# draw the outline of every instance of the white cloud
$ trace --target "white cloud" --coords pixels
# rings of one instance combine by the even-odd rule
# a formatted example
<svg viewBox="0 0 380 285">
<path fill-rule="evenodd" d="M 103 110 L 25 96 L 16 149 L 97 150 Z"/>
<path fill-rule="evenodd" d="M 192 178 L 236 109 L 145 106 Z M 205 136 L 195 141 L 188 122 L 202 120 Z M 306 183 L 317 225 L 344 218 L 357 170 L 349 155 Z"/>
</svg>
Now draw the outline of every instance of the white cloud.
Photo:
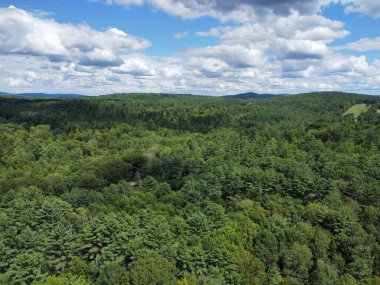
<svg viewBox="0 0 380 285">
<path fill-rule="evenodd" d="M 108 2 L 112 2 L 116 3 L 120 5 L 133 5 L 131 4 L 137 5 L 141 5 L 145 2 L 142 0 L 107 0 Z"/>
<path fill-rule="evenodd" d="M 164 68 L 163 67 L 163 72 L 164 78 L 178 78 L 182 76 L 183 74 L 182 68 L 179 66 L 169 66 Z"/>
<path fill-rule="evenodd" d="M 363 14 L 374 17 L 375 18 L 380 18 L 380 1 L 374 0 L 341 0 L 342 3 L 347 5 L 345 9 L 346 14 L 347 13 L 358 13 Z"/>
<path fill-rule="evenodd" d="M 195 49 L 189 51 L 188 54 L 192 56 L 198 57 L 219 59 L 219 60 L 224 62 L 230 66 L 234 68 L 246 68 L 252 66 L 257 66 L 263 64 L 264 56 L 261 51 L 253 48 L 248 48 L 241 45 L 228 45 L 220 44 L 222 45 L 211 46 L 203 48 Z"/>
<path fill-rule="evenodd" d="M 370 51 L 380 51 L 380 37 L 369 39 L 371 38 L 364 38 L 357 41 L 356 42 L 348 43 L 342 46 L 337 47 L 337 50 L 347 50 L 363 52 Z"/>
<path fill-rule="evenodd" d="M 29 86 L 29 83 L 25 80 L 19 78 L 15 78 L 12 77 L 8 78 L 7 77 L 6 81 L 10 87 L 22 87 Z"/>
<path fill-rule="evenodd" d="M 60 61 L 77 62 L 83 65 L 96 66 L 113 66 L 122 64 L 120 53 L 141 50 L 151 45 L 148 41 L 131 36 L 115 28 L 112 28 L 104 32 L 96 31 L 85 25 L 60 24 L 50 19 L 40 18 L 23 10 L 12 7 L 6 8 L 0 8 L 0 52 L 7 54 L 18 54 L 40 56 L 45 56 L 52 61 Z"/>
<path fill-rule="evenodd" d="M 152 76 L 156 74 L 154 63 L 147 59 L 141 56 L 136 56 L 132 57 L 124 58 L 124 62 L 120 67 L 112 68 L 111 71 L 122 74 L 129 74 L 137 76 Z"/>
<path fill-rule="evenodd" d="M 173 35 L 174 37 L 175 38 L 179 40 L 186 38 L 189 34 L 189 32 L 187 31 L 183 32 L 176 33 Z"/>
<path fill-rule="evenodd" d="M 193 76 L 207 78 L 220 78 L 224 77 L 224 74 L 229 70 L 229 66 L 223 61 L 217 58 L 193 58 L 191 64 L 193 72 Z"/>
<path fill-rule="evenodd" d="M 108 4 L 117 4 L 125 7 L 129 7 L 132 5 L 141 5 L 144 3 L 148 3 L 153 7 L 164 11 L 170 14 L 187 19 L 192 19 L 206 16 L 210 16 L 225 21 L 231 20 L 238 21 L 249 21 L 253 15 L 260 15 L 271 13 L 278 15 L 287 15 L 294 11 L 298 11 L 303 14 L 309 14 L 318 10 L 320 6 L 319 0 L 311 0 L 307 1 L 301 0 L 270 0 L 272 1 L 261 0 L 183 0 L 102 0 Z"/>
<path fill-rule="evenodd" d="M 269 1 L 265 0 L 176 0 L 89 0 L 91 1 L 104 2 L 108 4 L 113 4 L 122 6 L 127 8 L 133 5 L 139 5 L 148 4 L 156 9 L 162 10 L 170 14 L 187 19 L 192 19 L 207 16 L 216 18 L 224 22 L 229 21 L 244 22 L 248 22 L 257 17 L 259 18 L 271 14 L 283 16 L 291 14 L 295 11 L 303 15 L 309 15 L 314 14 L 319 11 L 323 7 L 327 6 L 332 3 L 339 3 L 343 5 L 346 13 L 358 13 L 368 15 L 376 18 L 380 18 L 380 2 L 375 0 L 282 0 L 273 0 Z"/>
<path fill-rule="evenodd" d="M 221 34 L 221 29 L 219 28 L 213 28 L 210 30 L 205 32 L 203 31 L 196 32 L 195 35 L 201 37 L 219 37 Z"/>
<path fill-rule="evenodd" d="M 349 34 L 343 22 L 331 20 L 315 13 L 315 0 L 308 4 L 300 1 L 290 1 L 290 7 L 281 5 L 287 1 L 244 0 L 235 2 L 225 0 L 221 1 L 191 0 L 182 1 L 166 0 L 149 0 L 153 6 L 164 10 L 176 15 L 190 18 L 199 15 L 212 15 L 222 20 L 232 17 L 244 19 L 241 23 L 223 24 L 210 30 L 196 33 L 197 36 L 215 37 L 219 43 L 210 46 L 189 49 L 180 54 L 164 57 L 150 56 L 135 52 L 147 47 L 149 43 L 145 40 L 133 37 L 115 28 L 100 32 L 83 25 L 60 24 L 51 19 L 41 18 L 25 11 L 13 8 L 0 10 L 0 41 L 5 44 L 0 46 L 0 74 L 0 90 L 19 92 L 25 91 L 52 92 L 70 92 L 90 94 L 103 94 L 115 92 L 171 92 L 219 95 L 248 91 L 284 93 L 301 92 L 315 90 L 340 90 L 376 93 L 380 87 L 380 64 L 378 60 L 368 60 L 365 56 L 343 55 L 339 53 L 341 49 L 360 51 L 377 50 L 379 38 L 361 40 L 338 48 L 329 46 L 334 40 L 343 38 Z M 136 0 L 127 1 L 117 0 L 109 0 L 108 4 L 129 5 L 141 5 L 144 1 Z M 253 13 L 251 18 L 243 18 L 248 13 Z M 258 8 L 263 11 L 262 15 L 257 15 Z M 210 6 L 211 12 L 202 9 Z M 14 13 L 13 17 L 8 15 Z"/>
<path fill-rule="evenodd" d="M 325 75 L 328 76 L 332 73 L 338 73 L 350 75 L 361 76 L 368 76 L 373 73 L 374 74 L 378 73 L 373 66 L 370 66 L 365 56 L 357 56 L 349 55 L 351 56 L 335 54 L 329 57 L 324 63 L 322 69 Z"/>
<path fill-rule="evenodd" d="M 349 56 L 332 53 L 320 59 L 308 59 L 303 61 L 288 59 L 280 61 L 274 60 L 258 67 L 253 66 L 239 69 L 231 66 L 218 58 L 196 57 L 191 56 L 179 58 L 165 57 L 151 57 L 135 54 L 124 59 L 128 64 L 122 65 L 124 72 L 115 72 L 115 67 L 101 68 L 85 67 L 72 63 L 54 63 L 36 58 L 25 59 L 20 56 L 0 56 L 0 65 L 11 66 L 2 72 L 2 77 L 8 80 L 0 80 L 0 90 L 16 92 L 60 92 L 94 94 L 107 94 L 115 92 L 170 92 L 204 94 L 216 95 L 229 94 L 246 91 L 288 93 L 318 90 L 342 90 L 359 92 L 365 90 L 372 93 L 376 93 L 380 85 L 380 74 L 379 63 L 370 64 L 364 56 Z M 38 68 L 41 64 L 45 65 L 45 69 Z M 15 62 L 19 64 L 13 66 Z"/>
<path fill-rule="evenodd" d="M 329 53 L 329 49 L 328 44 L 336 39 L 345 37 L 350 33 L 344 29 L 344 23 L 337 21 L 333 21 L 318 15 L 305 16 L 301 15 L 297 12 L 284 17 L 270 15 L 258 23 L 245 23 L 240 25 L 226 26 L 218 28 L 214 28 L 207 32 L 200 32 L 196 35 L 203 36 L 212 36 L 217 37 L 221 40 L 221 45 L 211 48 L 210 47 L 202 49 L 207 56 L 212 50 L 216 51 L 221 50 L 218 56 L 226 58 L 233 58 L 231 51 L 239 58 L 241 63 L 245 62 L 247 66 L 265 62 L 265 58 L 270 54 L 280 60 L 287 59 L 294 59 L 303 60 L 311 58 L 320 58 Z"/>
</svg>

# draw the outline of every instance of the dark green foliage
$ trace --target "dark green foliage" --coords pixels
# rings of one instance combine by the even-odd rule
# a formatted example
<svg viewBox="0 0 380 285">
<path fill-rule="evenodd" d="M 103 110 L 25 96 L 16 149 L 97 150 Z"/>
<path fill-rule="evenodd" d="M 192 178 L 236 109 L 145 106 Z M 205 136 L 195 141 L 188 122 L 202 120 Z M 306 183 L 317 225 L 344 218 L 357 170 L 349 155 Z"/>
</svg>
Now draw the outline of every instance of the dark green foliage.
<svg viewBox="0 0 380 285">
<path fill-rule="evenodd" d="M 110 263 L 103 267 L 100 271 L 98 279 L 97 284 L 102 285 L 122 285 L 127 283 L 128 282 L 126 273 L 125 268 L 116 263 Z"/>
<path fill-rule="evenodd" d="M 143 182 L 143 189 L 146 191 L 152 191 L 156 190 L 158 186 L 158 182 L 157 181 L 154 177 L 150 176 L 146 176 Z"/>
<path fill-rule="evenodd" d="M 268 99 L 248 100 L 188 96 L 119 94 L 97 98 L 56 99 L 30 99 L 0 98 L 0 284 L 81 285 L 98 284 L 223 285 L 263 284 L 276 285 L 294 284 L 369 285 L 379 284 L 380 260 L 380 115 L 370 110 L 356 120 L 343 114 L 350 106 L 363 103 L 380 106 L 380 99 L 376 97 L 334 93 L 315 93 Z"/>
<path fill-rule="evenodd" d="M 130 176 L 131 168 L 132 170 L 132 165 L 127 163 L 120 159 L 113 159 L 108 161 L 100 168 L 100 169 L 97 174 L 102 177 L 109 183 L 115 183 Z"/>
<path fill-rule="evenodd" d="M 42 271 L 42 267 L 43 263 L 42 254 L 32 253 L 25 253 L 17 255 L 13 260 L 11 264 L 5 275 L 7 276 L 10 284 L 20 285 L 25 284 L 30 284 L 33 280 L 38 280 L 44 277 L 44 275 Z"/>
</svg>

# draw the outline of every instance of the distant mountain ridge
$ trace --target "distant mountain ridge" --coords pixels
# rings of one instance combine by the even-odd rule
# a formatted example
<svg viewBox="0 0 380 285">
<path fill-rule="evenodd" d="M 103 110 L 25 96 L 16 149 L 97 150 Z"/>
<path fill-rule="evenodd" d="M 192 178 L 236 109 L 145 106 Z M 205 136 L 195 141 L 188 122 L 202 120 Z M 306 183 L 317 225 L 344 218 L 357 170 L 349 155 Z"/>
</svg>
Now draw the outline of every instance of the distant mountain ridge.
<svg viewBox="0 0 380 285">
<path fill-rule="evenodd" d="M 0 92 L 0 95 L 13 96 L 18 97 L 22 97 L 41 98 L 68 98 L 83 97 L 87 95 L 75 94 L 56 94 L 38 93 L 16 93 Z"/>
<path fill-rule="evenodd" d="M 259 99 L 272 98 L 285 97 L 297 95 L 311 95 L 328 93 L 343 94 L 351 94 L 351 93 L 335 91 L 311 92 L 306 93 L 284 94 L 259 93 L 251 92 L 243 93 L 232 95 L 217 96 L 203 95 L 187 94 L 165 93 L 121 93 L 105 94 L 101 94 L 97 96 L 90 96 L 81 94 L 61 93 L 52 94 L 48 93 L 17 93 L 1 92 L 0 90 L 0 95 L 16 97 L 39 98 L 53 99 L 66 98 L 101 97 L 104 98 L 121 98 L 121 99 L 126 97 L 138 99 L 145 99 L 150 96 L 155 96 L 161 98 L 180 98 L 192 96 L 199 97 L 208 97 L 206 98 L 215 97 L 233 99 Z M 380 96 L 380 95 L 373 95 L 359 94 L 357 95 L 376 96 Z"/>
<path fill-rule="evenodd" d="M 269 98 L 280 97 L 284 96 L 288 96 L 290 94 L 274 94 L 266 93 L 262 94 L 253 92 L 246 92 L 248 93 L 244 93 L 233 95 L 226 95 L 222 97 L 231 98 L 250 99 Z"/>
</svg>

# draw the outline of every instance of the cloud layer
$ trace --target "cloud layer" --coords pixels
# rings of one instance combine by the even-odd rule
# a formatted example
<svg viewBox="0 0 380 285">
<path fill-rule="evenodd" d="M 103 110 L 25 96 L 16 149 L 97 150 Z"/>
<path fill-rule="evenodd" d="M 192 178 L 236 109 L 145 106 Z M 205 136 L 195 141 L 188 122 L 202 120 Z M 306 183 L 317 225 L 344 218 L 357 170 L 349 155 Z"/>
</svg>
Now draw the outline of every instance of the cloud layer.
<svg viewBox="0 0 380 285">
<path fill-rule="evenodd" d="M 317 12 L 323 7 L 333 3 L 345 6 L 345 13 L 358 13 L 371 16 L 376 18 L 380 18 L 380 2 L 375 0 L 269 0 L 200 0 L 92 0 L 104 2 L 111 5 L 119 5 L 127 8 L 134 5 L 141 5 L 146 4 L 150 5 L 156 9 L 162 10 L 170 14 L 187 19 L 192 19 L 206 16 L 210 16 L 225 21 L 231 20 L 239 22 L 252 20 L 252 17 L 261 16 L 269 14 L 284 16 L 288 15 L 295 11 L 301 14 L 312 14 Z"/>
<path fill-rule="evenodd" d="M 380 38 L 366 38 L 340 46 L 332 46 L 335 40 L 347 37 L 350 33 L 343 22 L 328 19 L 317 12 L 321 7 L 332 1 L 318 0 L 305 1 L 297 0 L 287 1 L 241 0 L 237 1 L 197 0 L 107 0 L 106 3 L 127 6 L 142 5 L 148 1 L 154 7 L 184 18 L 193 18 L 207 15 L 220 19 L 220 26 L 192 34 L 188 32 L 174 34 L 173 38 L 182 39 L 187 36 L 214 37 L 218 44 L 197 48 L 192 48 L 171 56 L 149 56 L 141 52 L 151 44 L 148 40 L 136 37 L 114 28 L 103 31 L 97 31 L 86 25 L 63 24 L 14 7 L 0 9 L 0 89 L 18 92 L 28 91 L 53 92 L 80 92 L 88 94 L 102 94 L 116 92 L 173 92 L 218 95 L 249 91 L 284 93 L 318 90 L 335 90 L 380 93 L 380 61 L 368 58 L 360 52 L 380 50 Z M 366 0 L 336 0 L 346 7 L 346 12 L 366 12 Z M 367 13 L 375 16 L 377 4 Z M 229 19 L 240 19 L 239 23 L 223 22 Z"/>
<path fill-rule="evenodd" d="M 97 1 L 101 1 L 110 4 L 119 5 L 127 8 L 134 5 L 140 5 L 147 4 L 156 9 L 162 10 L 170 14 L 187 19 L 192 19 L 206 16 L 210 16 L 225 21 L 231 20 L 236 21 L 249 21 L 254 16 L 272 13 L 278 15 L 289 15 L 293 10 L 303 14 L 309 14 L 317 11 L 320 6 L 320 0 L 310 0 L 306 1 L 302 0 L 272 0 L 268 1 L 266 0 L 214 0 L 94 0 Z"/>
</svg>

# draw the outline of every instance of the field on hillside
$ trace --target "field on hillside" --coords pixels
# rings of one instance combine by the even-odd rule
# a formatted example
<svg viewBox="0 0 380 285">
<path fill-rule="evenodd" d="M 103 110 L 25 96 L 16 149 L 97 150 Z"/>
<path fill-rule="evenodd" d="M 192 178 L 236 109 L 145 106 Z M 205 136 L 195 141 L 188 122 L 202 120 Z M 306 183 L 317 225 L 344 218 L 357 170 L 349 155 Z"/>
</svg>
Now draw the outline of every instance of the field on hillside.
<svg viewBox="0 0 380 285">
<path fill-rule="evenodd" d="M 350 114 L 352 114 L 356 120 L 362 113 L 363 113 L 368 111 L 371 107 L 371 105 L 363 103 L 361 104 L 357 104 L 349 108 L 344 114 L 344 116 L 346 116 Z"/>
<path fill-rule="evenodd" d="M 376 112 L 380 107 L 380 97 L 335 93 L 313 93 L 266 99 L 239 99 L 157 94 L 117 94 L 93 98 L 43 99 L 0 97 L 0 284 L 36 284 L 40 285 L 63 284 L 199 285 L 290 284 L 330 285 L 378 284 L 380 268 L 380 117 Z M 351 116 L 342 117 L 348 106 L 360 106 L 373 105 L 354 120 Z"/>
</svg>

